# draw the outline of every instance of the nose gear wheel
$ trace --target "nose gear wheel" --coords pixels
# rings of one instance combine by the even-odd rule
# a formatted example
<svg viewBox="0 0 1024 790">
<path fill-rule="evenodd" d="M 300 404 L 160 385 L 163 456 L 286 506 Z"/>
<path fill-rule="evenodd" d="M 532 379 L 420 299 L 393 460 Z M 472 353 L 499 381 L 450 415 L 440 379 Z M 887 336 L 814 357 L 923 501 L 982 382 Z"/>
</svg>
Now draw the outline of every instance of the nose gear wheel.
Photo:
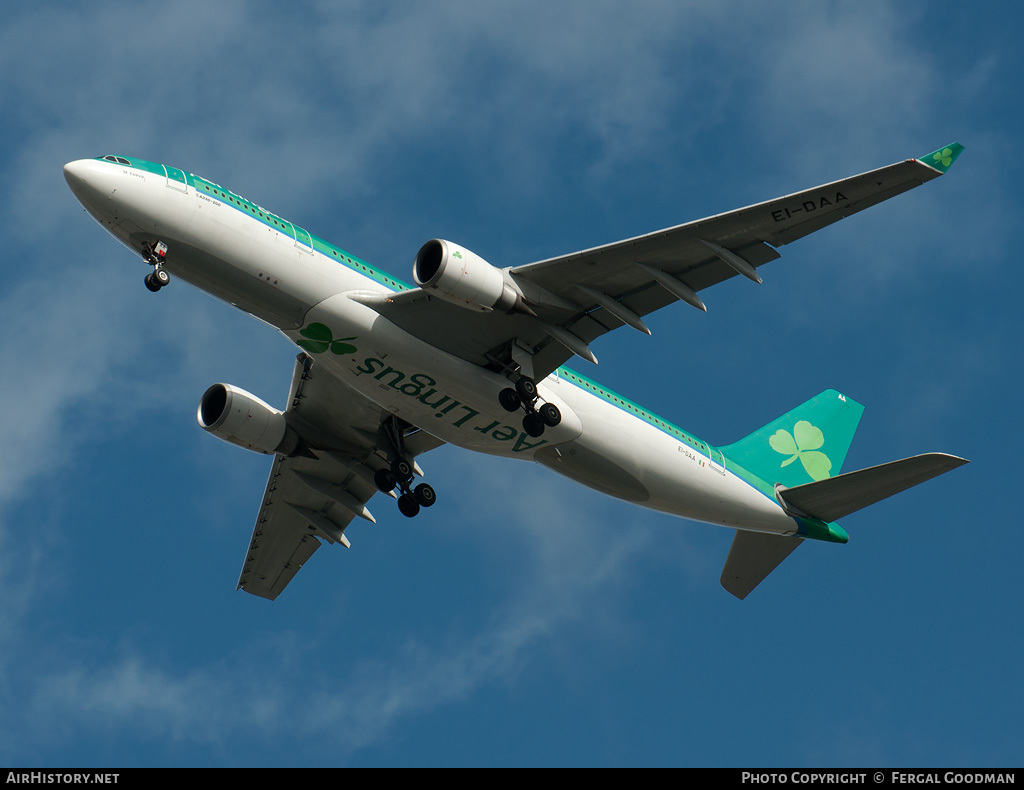
<svg viewBox="0 0 1024 790">
<path fill-rule="evenodd" d="M 170 283 L 170 274 L 162 268 L 168 249 L 168 245 L 162 241 L 157 241 L 151 244 L 143 245 L 142 254 L 145 262 L 153 267 L 153 271 L 145 277 L 145 286 L 153 293 Z"/>
</svg>

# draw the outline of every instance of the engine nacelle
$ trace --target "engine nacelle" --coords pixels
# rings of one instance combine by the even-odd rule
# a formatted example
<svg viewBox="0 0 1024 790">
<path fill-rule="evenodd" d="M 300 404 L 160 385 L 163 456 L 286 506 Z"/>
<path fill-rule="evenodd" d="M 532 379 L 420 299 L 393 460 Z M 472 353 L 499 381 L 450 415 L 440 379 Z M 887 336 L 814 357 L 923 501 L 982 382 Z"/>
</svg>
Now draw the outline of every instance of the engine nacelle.
<svg viewBox="0 0 1024 790">
<path fill-rule="evenodd" d="M 211 386 L 203 395 L 197 409 L 197 420 L 203 429 L 230 443 L 263 454 L 291 454 L 298 442 L 298 436 L 288 428 L 284 414 L 250 393 L 228 384 L 219 383 Z"/>
<path fill-rule="evenodd" d="M 425 243 L 416 256 L 413 267 L 413 278 L 417 285 L 436 296 L 468 308 L 483 311 L 499 310 L 507 312 L 522 304 L 522 297 L 505 273 L 472 252 L 446 240 L 434 239 Z"/>
</svg>

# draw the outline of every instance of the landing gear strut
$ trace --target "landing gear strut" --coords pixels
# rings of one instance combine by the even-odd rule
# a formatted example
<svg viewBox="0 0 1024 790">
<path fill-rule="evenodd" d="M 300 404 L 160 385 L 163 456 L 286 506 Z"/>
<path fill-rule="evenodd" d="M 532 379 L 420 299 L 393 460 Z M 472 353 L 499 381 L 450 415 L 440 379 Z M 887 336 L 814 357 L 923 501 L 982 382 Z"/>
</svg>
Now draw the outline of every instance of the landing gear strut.
<svg viewBox="0 0 1024 790">
<path fill-rule="evenodd" d="M 143 257 L 146 263 L 154 267 L 152 272 L 145 277 L 145 286 L 152 292 L 157 292 L 170 282 L 170 275 L 162 268 L 168 249 L 168 245 L 160 240 L 152 244 L 143 246 Z"/>
<path fill-rule="evenodd" d="M 380 426 L 388 447 L 388 454 L 391 459 L 388 467 L 377 470 L 374 475 L 374 482 L 378 489 L 387 494 L 398 488 L 401 492 L 397 499 L 400 512 L 410 518 L 416 516 L 422 507 L 431 507 L 436 501 L 436 493 L 428 483 L 421 483 L 413 488 L 414 465 L 407 457 L 404 444 L 404 424 L 392 415 Z"/>
<path fill-rule="evenodd" d="M 526 413 L 522 421 L 524 431 L 530 436 L 535 438 L 542 435 L 546 427 L 553 427 L 558 425 L 561 419 L 560 409 L 552 403 L 543 403 L 538 407 L 538 395 L 536 383 L 530 378 L 526 376 L 521 376 L 514 381 L 514 388 L 504 388 L 499 394 L 498 399 L 500 404 L 506 411 L 513 412 L 523 408 Z"/>
</svg>

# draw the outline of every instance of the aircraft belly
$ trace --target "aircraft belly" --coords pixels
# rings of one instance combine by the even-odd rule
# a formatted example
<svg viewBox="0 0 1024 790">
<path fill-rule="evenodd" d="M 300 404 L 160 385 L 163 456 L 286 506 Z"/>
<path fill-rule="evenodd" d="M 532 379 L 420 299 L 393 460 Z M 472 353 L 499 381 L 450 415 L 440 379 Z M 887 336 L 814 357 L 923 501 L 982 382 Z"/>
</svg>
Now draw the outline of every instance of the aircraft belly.
<svg viewBox="0 0 1024 790">
<path fill-rule="evenodd" d="M 660 511 L 704 522 L 730 527 L 784 534 L 794 533 L 797 525 L 794 520 L 786 515 L 776 502 L 731 473 L 714 466 L 701 456 L 696 464 L 683 453 L 678 452 L 679 443 L 665 435 L 665 445 L 654 457 L 654 462 L 643 477 L 651 489 L 651 499 L 646 506 Z"/>
<path fill-rule="evenodd" d="M 578 441 L 572 441 L 562 445 L 539 448 L 535 454 L 535 460 L 552 470 L 602 493 L 624 500 L 644 504 L 650 499 L 650 492 L 642 482 L 633 474 L 614 460 Z"/>
<path fill-rule="evenodd" d="M 546 428 L 541 437 L 528 436 L 521 423 L 522 412 L 508 413 L 498 403 L 498 392 L 511 384 L 507 378 L 455 357 L 407 333 L 370 308 L 339 293 L 314 306 L 306 316 L 303 331 L 286 331 L 286 335 L 313 357 L 315 364 L 326 364 L 337 377 L 381 407 L 450 444 L 493 455 L 530 459 L 539 448 L 557 445 L 577 438 L 583 429 L 574 411 L 543 382 L 538 385 L 541 398 L 558 406 L 563 416 L 559 425 Z"/>
<path fill-rule="evenodd" d="M 171 274 L 278 328 L 299 326 L 309 304 L 292 290 L 283 288 L 274 279 L 258 277 L 200 248 L 191 247 L 171 241 L 168 246 L 175 252 L 169 252 L 166 267 Z M 185 260 L 185 264 L 179 264 L 180 257 Z"/>
<path fill-rule="evenodd" d="M 778 504 L 734 475 L 711 463 L 709 457 L 698 454 L 662 430 L 587 392 L 563 382 L 561 387 L 573 393 L 573 397 L 566 396 L 584 424 L 581 437 L 566 444 L 536 451 L 536 460 L 553 470 L 596 490 L 659 511 L 700 521 L 732 527 L 783 534 L 794 533 L 797 524 L 782 511 Z"/>
</svg>

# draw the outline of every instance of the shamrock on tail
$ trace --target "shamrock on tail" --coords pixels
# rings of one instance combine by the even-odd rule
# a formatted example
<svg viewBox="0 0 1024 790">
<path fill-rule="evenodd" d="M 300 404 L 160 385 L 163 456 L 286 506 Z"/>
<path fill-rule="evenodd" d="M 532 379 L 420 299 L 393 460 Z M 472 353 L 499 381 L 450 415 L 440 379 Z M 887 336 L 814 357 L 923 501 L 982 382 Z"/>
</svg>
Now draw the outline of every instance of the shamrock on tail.
<svg viewBox="0 0 1024 790">
<path fill-rule="evenodd" d="M 329 349 L 333 354 L 340 355 L 355 353 L 358 349 L 353 345 L 345 341 L 355 340 L 355 336 L 337 339 L 333 338 L 332 331 L 325 325 L 321 323 L 313 323 L 299 331 L 305 339 L 297 341 L 298 346 L 313 354 L 322 353 Z"/>
<path fill-rule="evenodd" d="M 815 480 L 829 478 L 832 465 L 830 459 L 818 449 L 824 445 L 824 436 L 822 431 L 807 421 L 801 420 L 794 425 L 793 434 L 781 429 L 769 438 L 769 443 L 773 450 L 789 457 L 780 464 L 783 468 L 799 458 L 806 472 Z"/>
</svg>

